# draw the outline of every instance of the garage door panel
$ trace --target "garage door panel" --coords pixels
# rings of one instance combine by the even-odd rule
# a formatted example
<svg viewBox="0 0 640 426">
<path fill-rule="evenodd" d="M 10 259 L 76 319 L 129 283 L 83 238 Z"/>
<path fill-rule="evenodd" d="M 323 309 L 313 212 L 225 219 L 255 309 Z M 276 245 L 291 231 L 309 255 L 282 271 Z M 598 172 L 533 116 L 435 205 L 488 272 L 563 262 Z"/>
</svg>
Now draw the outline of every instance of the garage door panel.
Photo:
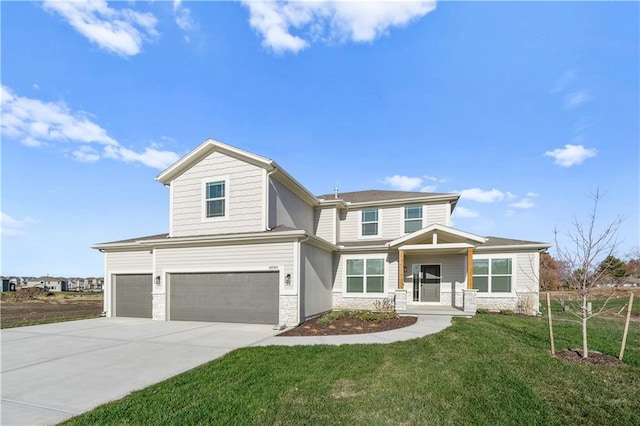
<svg viewBox="0 0 640 426">
<path fill-rule="evenodd" d="M 169 307 L 171 320 L 234 322 L 277 324 L 278 318 L 279 272 L 239 272 L 235 273 L 210 273 L 170 274 L 170 296 Z"/>
<path fill-rule="evenodd" d="M 120 274 L 115 276 L 115 316 L 122 317 L 129 317 L 152 318 L 152 274 Z"/>
</svg>

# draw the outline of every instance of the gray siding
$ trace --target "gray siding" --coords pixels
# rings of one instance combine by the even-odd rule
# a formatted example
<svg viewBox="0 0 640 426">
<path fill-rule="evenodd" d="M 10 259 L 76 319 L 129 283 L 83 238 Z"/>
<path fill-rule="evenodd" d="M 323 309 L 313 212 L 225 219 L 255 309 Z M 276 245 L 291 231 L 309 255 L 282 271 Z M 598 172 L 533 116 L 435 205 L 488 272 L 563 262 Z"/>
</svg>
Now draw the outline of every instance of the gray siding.
<svg viewBox="0 0 640 426">
<path fill-rule="evenodd" d="M 172 182 L 172 224 L 171 235 L 175 237 L 227 233 L 254 232 L 263 231 L 263 201 L 264 187 L 263 178 L 265 173 L 263 169 L 220 153 L 214 152 L 181 175 Z M 223 220 L 203 220 L 204 199 L 203 180 L 220 178 L 224 176 L 229 176 L 227 192 L 227 217 Z"/>
<path fill-rule="evenodd" d="M 336 240 L 334 233 L 334 229 L 337 225 L 336 210 L 335 208 L 327 208 L 325 209 L 317 209 L 314 213 L 314 234 L 319 237 L 325 240 L 335 244 Z"/>
<path fill-rule="evenodd" d="M 358 227 L 360 211 L 355 211 L 351 210 L 349 211 L 341 210 L 339 219 L 340 239 L 339 241 L 354 241 L 358 240 Z"/>
<path fill-rule="evenodd" d="M 282 225 L 306 230 L 307 232 L 312 233 L 314 228 L 314 208 L 308 204 L 280 183 L 272 179 L 270 183 L 269 200 L 269 227 L 273 228 Z"/>
<path fill-rule="evenodd" d="M 300 271 L 301 281 L 301 294 L 304 301 L 302 319 L 330 310 L 332 306 L 332 253 L 307 244 L 301 244 L 301 266 Z"/>
<path fill-rule="evenodd" d="M 426 226 L 434 224 L 438 224 L 446 226 L 450 226 L 450 219 L 448 213 L 448 208 L 446 203 L 441 204 L 434 204 L 426 205 L 424 209 L 426 213 Z"/>
<path fill-rule="evenodd" d="M 120 271 L 127 272 L 151 272 L 152 270 L 153 257 L 149 250 L 118 252 L 107 252 L 105 253 L 107 265 L 107 270 L 116 272 Z"/>
</svg>

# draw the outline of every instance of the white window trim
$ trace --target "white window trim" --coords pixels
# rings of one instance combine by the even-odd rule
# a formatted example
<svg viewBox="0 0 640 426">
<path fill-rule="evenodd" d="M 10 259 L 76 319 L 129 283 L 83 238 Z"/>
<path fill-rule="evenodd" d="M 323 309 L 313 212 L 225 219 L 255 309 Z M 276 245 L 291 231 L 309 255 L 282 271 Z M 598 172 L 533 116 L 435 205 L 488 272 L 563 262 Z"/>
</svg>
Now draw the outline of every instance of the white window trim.
<svg viewBox="0 0 640 426">
<path fill-rule="evenodd" d="M 379 239 L 381 236 L 382 211 L 383 209 L 377 208 L 364 208 L 357 211 L 358 217 L 358 239 Z M 362 235 L 362 224 L 363 226 L 362 218 L 364 210 L 377 210 L 377 216 L 378 214 L 377 223 L 377 234 L 373 235 Z M 365 222 L 368 223 L 374 223 L 372 222 Z"/>
<path fill-rule="evenodd" d="M 387 254 L 355 254 L 353 255 L 343 255 L 341 261 L 343 262 L 342 269 L 342 291 L 343 297 L 358 298 L 378 298 L 383 297 L 388 294 L 389 282 L 389 270 L 390 266 Z M 382 259 L 384 268 L 383 281 L 383 291 L 379 293 L 367 293 L 366 290 L 366 281 L 365 281 L 362 293 L 352 293 L 347 291 L 347 260 L 358 260 L 361 259 L 365 260 L 370 259 Z M 365 263 L 365 273 L 366 271 L 366 261 Z"/>
<path fill-rule="evenodd" d="M 407 220 L 417 221 L 419 219 L 405 219 L 405 212 L 407 207 L 422 207 L 422 214 L 420 219 L 421 221 L 421 225 L 420 229 L 424 228 L 425 224 L 426 210 L 425 205 L 419 204 L 411 204 L 413 205 L 408 205 L 401 207 L 401 235 L 406 235 L 411 233 L 405 232 L 405 225 Z"/>
<path fill-rule="evenodd" d="M 479 297 L 510 297 L 516 295 L 517 277 L 517 260 L 515 254 L 473 254 L 473 260 L 483 260 L 488 259 L 491 264 L 491 259 L 511 259 L 512 272 L 511 273 L 511 292 L 492 292 L 494 291 L 482 292 L 479 291 L 475 293 Z M 492 289 L 491 285 L 489 285 L 489 289 Z"/>
<path fill-rule="evenodd" d="M 222 176 L 215 176 L 204 178 L 202 179 L 199 200 L 201 207 L 201 222 L 214 222 L 228 220 L 230 215 L 230 182 L 229 175 L 224 175 Z M 206 188 L 208 183 L 218 182 L 223 181 L 225 185 L 225 215 L 218 217 L 207 217 L 207 207 Z"/>
</svg>

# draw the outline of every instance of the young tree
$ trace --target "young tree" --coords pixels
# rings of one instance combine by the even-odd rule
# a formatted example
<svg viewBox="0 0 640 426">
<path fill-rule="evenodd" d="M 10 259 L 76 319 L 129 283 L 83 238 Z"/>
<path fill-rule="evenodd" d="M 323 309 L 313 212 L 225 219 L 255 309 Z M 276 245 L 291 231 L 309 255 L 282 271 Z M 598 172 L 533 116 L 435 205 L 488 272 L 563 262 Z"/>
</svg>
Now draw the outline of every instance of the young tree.
<svg viewBox="0 0 640 426">
<path fill-rule="evenodd" d="M 570 287 L 575 291 L 580 304 L 578 311 L 574 313 L 579 319 L 582 329 L 582 357 L 588 359 L 587 321 L 598 314 L 602 312 L 608 300 L 603 304 L 598 312 L 591 312 L 588 308 L 588 299 L 593 289 L 605 273 L 606 269 L 599 268 L 601 260 L 613 255 L 618 247 L 617 232 L 622 222 L 622 217 L 619 216 L 610 223 L 600 229 L 597 225 L 598 206 L 603 196 L 597 189 L 592 195 L 593 203 L 586 221 L 582 222 L 577 219 L 574 220 L 572 229 L 564 234 L 569 242 L 565 247 L 559 243 L 560 230 L 554 229 L 557 259 L 565 264 L 570 272 L 565 278 Z"/>
</svg>

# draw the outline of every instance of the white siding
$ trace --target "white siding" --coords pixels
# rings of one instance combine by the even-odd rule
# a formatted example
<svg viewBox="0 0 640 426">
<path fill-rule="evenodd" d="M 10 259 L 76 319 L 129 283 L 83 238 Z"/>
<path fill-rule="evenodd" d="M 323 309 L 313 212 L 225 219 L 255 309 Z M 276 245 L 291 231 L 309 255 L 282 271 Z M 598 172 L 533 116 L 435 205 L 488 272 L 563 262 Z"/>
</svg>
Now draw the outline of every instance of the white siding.
<svg viewBox="0 0 640 426">
<path fill-rule="evenodd" d="M 264 169 L 255 166 L 220 153 L 214 152 L 177 178 L 172 182 L 171 219 L 172 224 L 171 235 L 175 237 L 227 233 L 254 232 L 263 231 L 263 196 L 264 192 L 263 181 Z M 228 184 L 226 209 L 228 215 L 222 220 L 203 220 L 204 206 L 204 198 L 203 181 L 220 177 L 228 176 L 229 180 Z"/>
<path fill-rule="evenodd" d="M 152 263 L 153 261 L 153 256 L 148 248 L 147 250 L 118 252 L 109 252 L 105 253 L 108 274 L 113 273 L 112 271 L 129 273 L 138 272 L 151 273 L 153 269 Z"/>
<path fill-rule="evenodd" d="M 358 240 L 358 228 L 360 211 L 348 210 L 350 211 L 341 210 L 339 219 L 340 239 L 339 241 L 354 241 Z"/>
<path fill-rule="evenodd" d="M 313 207 L 308 204 L 280 183 L 272 179 L 270 183 L 269 200 L 269 227 L 272 228 L 282 225 L 305 230 L 312 234 L 314 226 L 314 212 Z"/>
<path fill-rule="evenodd" d="M 331 286 L 332 266 L 332 253 L 307 244 L 301 244 L 301 265 L 300 274 L 302 282 L 301 285 L 301 297 L 304 301 L 303 306 L 304 311 L 301 315 L 302 319 L 330 310 L 332 306 L 332 290 Z"/>
<path fill-rule="evenodd" d="M 334 234 L 334 230 L 337 225 L 336 210 L 335 208 L 328 208 L 324 209 L 316 209 L 314 216 L 314 234 L 320 238 L 335 244 L 337 242 Z"/>
<path fill-rule="evenodd" d="M 450 226 L 449 210 L 446 203 L 441 204 L 434 204 L 426 205 L 424 209 L 424 213 L 426 213 L 426 222 L 425 227 L 433 224 L 438 224 L 446 226 Z"/>
<path fill-rule="evenodd" d="M 293 243 L 288 242 L 284 243 L 246 244 L 219 246 L 172 248 L 156 249 L 156 274 L 166 270 L 173 272 L 194 272 L 241 271 L 246 267 L 248 271 L 252 268 L 275 267 L 282 267 L 285 273 L 293 273 Z"/>
<path fill-rule="evenodd" d="M 381 239 L 392 240 L 404 235 L 404 207 L 393 207 L 389 208 L 379 209 L 382 219 L 379 224 L 381 235 Z"/>
</svg>

